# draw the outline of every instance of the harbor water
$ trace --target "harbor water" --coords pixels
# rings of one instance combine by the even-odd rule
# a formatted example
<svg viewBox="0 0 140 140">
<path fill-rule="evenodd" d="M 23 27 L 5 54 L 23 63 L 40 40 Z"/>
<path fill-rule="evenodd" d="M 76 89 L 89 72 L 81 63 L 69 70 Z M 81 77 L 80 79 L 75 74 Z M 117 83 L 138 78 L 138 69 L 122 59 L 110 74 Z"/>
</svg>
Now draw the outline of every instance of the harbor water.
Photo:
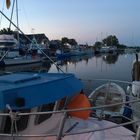
<svg viewBox="0 0 140 140">
<path fill-rule="evenodd" d="M 124 81 L 132 81 L 132 62 L 134 61 L 135 57 L 135 53 L 125 53 L 121 54 L 102 54 L 96 55 L 92 54 L 90 55 L 74 56 L 69 58 L 58 60 L 55 61 L 55 65 L 56 64 L 62 69 L 60 70 L 59 71 L 58 67 L 47 60 L 42 63 L 33 64 L 29 65 L 15 66 L 10 66 L 3 68 L 1 68 L 0 73 L 8 72 L 33 71 L 41 71 L 52 72 L 56 72 L 73 73 L 80 79 L 85 83 L 85 88 L 89 94 L 91 91 L 91 89 L 95 88 L 101 84 L 103 83 L 99 80 L 94 80 L 97 79 L 115 80 Z M 125 88 L 127 88 L 123 85 L 120 85 Z"/>
</svg>

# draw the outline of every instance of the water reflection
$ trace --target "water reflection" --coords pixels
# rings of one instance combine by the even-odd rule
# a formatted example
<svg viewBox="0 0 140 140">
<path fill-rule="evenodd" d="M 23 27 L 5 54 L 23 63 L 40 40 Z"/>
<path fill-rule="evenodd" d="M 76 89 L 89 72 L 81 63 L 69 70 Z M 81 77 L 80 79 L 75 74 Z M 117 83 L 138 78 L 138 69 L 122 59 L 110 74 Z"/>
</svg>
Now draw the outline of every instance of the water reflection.
<svg viewBox="0 0 140 140">
<path fill-rule="evenodd" d="M 0 68 L 0 72 L 1 74 L 5 72 L 24 72 L 27 71 L 25 72 L 29 71 L 27 72 L 36 71 L 44 71 L 48 72 L 51 66 L 51 63 L 47 61 L 42 62 L 44 63 L 38 63 L 23 65 L 17 65 L 2 67 Z"/>
<path fill-rule="evenodd" d="M 108 64 L 115 64 L 117 62 L 119 54 L 115 53 L 117 54 L 106 54 L 102 56 L 104 57 L 102 57 L 104 61 Z"/>
<path fill-rule="evenodd" d="M 126 58 L 126 54 L 108 54 L 100 55 L 91 55 L 77 56 L 66 59 L 56 61 L 56 63 L 64 72 L 73 73 L 78 77 L 82 79 L 91 79 L 98 78 L 111 79 L 115 79 L 131 81 L 131 71 L 132 63 L 135 58 L 135 55 L 133 54 L 127 54 L 127 56 Z M 0 70 L 0 72 L 8 72 L 30 71 L 39 71 L 56 72 L 62 72 L 56 66 L 47 61 L 44 63 L 39 63 L 30 65 L 14 66 L 6 67 Z"/>
<path fill-rule="evenodd" d="M 88 60 L 94 56 L 92 55 L 86 55 L 82 56 L 73 56 L 69 58 L 58 60 L 57 61 L 58 66 L 59 65 L 63 65 L 71 63 L 74 64 L 78 63 L 80 61 L 86 61 L 84 62 L 88 63 Z"/>
<path fill-rule="evenodd" d="M 135 58 L 135 54 L 108 54 L 104 55 L 100 54 L 101 55 L 93 55 L 75 56 L 68 59 L 59 60 L 55 62 L 61 68 L 61 70 L 57 67 L 53 64 L 51 64 L 48 60 L 43 63 L 44 64 L 40 63 L 30 65 L 14 66 L 10 67 L 6 67 L 0 70 L 0 73 L 8 72 L 30 71 L 45 71 L 50 73 L 51 72 L 63 72 L 61 71 L 62 70 L 66 73 L 73 73 L 80 79 L 85 82 L 85 88 L 86 86 L 87 90 L 93 89 L 100 85 L 100 84 L 104 84 L 100 81 L 91 81 L 94 79 L 109 79 L 127 81 L 131 81 L 132 79 L 131 71 L 132 69 L 132 63 Z"/>
<path fill-rule="evenodd" d="M 64 72 L 73 73 L 80 79 L 88 81 L 89 82 L 85 82 L 86 88 L 89 89 L 95 87 L 95 88 L 101 84 L 104 84 L 100 82 L 102 81 L 91 82 L 91 80 L 96 79 L 110 79 L 126 81 L 131 81 L 132 79 L 131 80 L 132 74 L 131 76 L 132 63 L 135 58 L 135 54 L 101 54 L 99 55 L 89 55 L 81 57 L 73 57 L 68 59 L 60 60 L 62 61 L 57 61 L 57 63 Z M 59 71 L 55 66 L 51 66 L 49 72 L 57 72 Z M 125 56 L 127 55 L 127 57 Z"/>
<path fill-rule="evenodd" d="M 81 63 L 84 63 L 84 67 L 86 65 L 88 65 L 89 60 L 92 59 L 93 55 L 86 55 L 82 56 L 74 56 L 70 58 L 65 59 L 57 60 L 56 64 L 61 67 L 63 67 L 61 68 L 65 71 L 63 72 L 69 72 L 69 70 L 70 68 L 73 72 L 73 70 L 76 71 L 76 67 Z M 59 71 L 58 68 L 57 70 Z"/>
</svg>

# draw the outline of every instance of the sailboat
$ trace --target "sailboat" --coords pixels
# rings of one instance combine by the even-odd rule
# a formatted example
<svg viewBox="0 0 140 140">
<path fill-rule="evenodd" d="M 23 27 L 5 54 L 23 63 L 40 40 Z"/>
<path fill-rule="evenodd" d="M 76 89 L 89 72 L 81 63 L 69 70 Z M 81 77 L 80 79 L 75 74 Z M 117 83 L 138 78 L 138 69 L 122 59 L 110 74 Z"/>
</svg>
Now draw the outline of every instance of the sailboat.
<svg viewBox="0 0 140 140">
<path fill-rule="evenodd" d="M 1 53 L 0 66 L 2 68 L 8 66 L 20 65 L 24 65 L 38 63 L 40 63 L 44 60 L 38 55 L 34 56 L 30 55 L 28 55 L 26 51 L 24 54 L 25 55 L 20 55 L 20 49 L 23 49 L 20 46 L 19 36 L 19 32 L 17 30 L 17 40 L 16 42 L 12 35 L 0 35 L 0 44 L 5 45 L 3 46 L 2 47 Z M 18 18 L 18 7 L 17 0 L 14 0 L 13 3 L 13 10 L 14 10 L 15 1 L 16 3 L 17 21 L 17 28 L 19 28 L 18 25 L 19 27 Z M 9 30 L 11 26 L 11 21 L 10 23 Z M 11 14 L 11 18 L 12 20 L 12 16 L 13 12 Z M 9 1 L 8 4 L 9 6 Z M 35 42 L 30 42 L 33 43 Z M 34 45 L 36 45 L 35 43 Z"/>
<path fill-rule="evenodd" d="M 31 72 L 29 73 L 17 73 L 7 74 L 0 77 L 0 111 L 1 109 L 0 118 L 0 140 L 13 140 L 11 139 L 19 140 L 30 140 L 34 139 L 39 140 L 56 140 L 70 140 L 74 139 L 81 140 L 101 140 L 105 139 L 130 140 L 134 140 L 134 132 L 131 131 L 119 125 L 109 121 L 102 119 L 101 121 L 97 118 L 90 117 L 91 109 L 90 103 L 83 91 L 83 85 L 80 80 L 76 78 L 73 74 L 57 73 L 45 73 L 47 72 L 38 73 Z"/>
<path fill-rule="evenodd" d="M 0 76 L 0 139 L 3 140 L 67 140 L 110 140 L 133 140 L 136 138 L 137 140 L 140 138 L 138 130 L 137 135 L 123 126 L 124 124 L 120 125 L 103 119 L 94 118 L 90 116 L 91 110 L 95 107 L 92 107 L 83 89 L 84 87 L 83 83 L 73 74 L 69 73 L 65 73 L 56 65 L 62 72 L 62 73 L 31 72 L 22 72 L 10 73 Z"/>
</svg>

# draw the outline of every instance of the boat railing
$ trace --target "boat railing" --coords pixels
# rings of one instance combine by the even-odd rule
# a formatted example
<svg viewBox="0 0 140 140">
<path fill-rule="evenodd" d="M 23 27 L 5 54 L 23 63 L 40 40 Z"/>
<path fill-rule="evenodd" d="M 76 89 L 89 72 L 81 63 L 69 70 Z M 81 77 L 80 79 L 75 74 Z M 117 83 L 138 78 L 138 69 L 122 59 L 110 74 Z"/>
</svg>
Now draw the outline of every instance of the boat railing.
<svg viewBox="0 0 140 140">
<path fill-rule="evenodd" d="M 107 108 L 116 106 L 121 105 L 123 105 L 123 107 L 130 109 L 133 111 L 140 113 L 140 111 L 133 108 L 132 110 L 131 105 L 132 104 L 138 102 L 140 102 L 140 98 L 136 97 L 134 97 L 133 100 L 131 100 L 115 103 L 104 105 L 98 106 L 94 106 L 86 108 L 69 109 L 53 111 L 41 112 L 35 112 L 25 113 L 17 112 L 13 112 L 9 105 L 5 106 L 8 108 L 9 112 L 10 113 L 0 113 L 0 116 L 9 116 L 11 119 L 11 129 L 12 127 L 11 132 L 10 134 L 4 133 L 0 133 L 0 136 L 11 137 L 41 137 L 56 136 L 58 140 L 62 139 L 60 138 L 66 135 L 73 135 L 87 133 L 92 132 L 101 131 L 118 127 L 122 126 L 131 125 L 135 123 L 140 122 L 140 119 L 134 120 L 131 118 L 127 117 L 122 114 L 122 117 L 128 120 L 129 121 L 125 122 L 117 124 L 117 123 L 111 126 L 103 128 L 97 129 L 92 130 L 92 129 L 84 131 L 79 132 L 63 133 L 63 129 L 65 124 L 65 120 L 68 113 L 69 112 L 73 112 L 87 110 L 102 110 L 100 116 L 97 116 L 97 118 L 99 121 L 103 119 L 106 119 L 104 115 L 104 109 Z M 19 134 L 17 129 L 16 124 L 17 118 L 21 117 L 19 116 L 36 115 L 52 114 L 56 114 L 58 113 L 63 113 L 59 126 L 58 133 L 54 134 L 28 134 L 30 135 Z M 125 83 L 131 85 L 129 84 L 133 84 L 130 82 L 117 80 L 103 79 L 93 79 L 98 81 L 102 80 L 103 81 L 116 82 Z M 139 126 L 135 135 L 136 139 L 137 140 L 140 138 L 140 128 Z M 131 95 L 129 95 L 127 94 L 125 95 L 129 97 Z M 88 80 L 89 82 L 94 81 L 92 80 Z M 14 132 L 13 130 L 12 126 L 13 128 L 14 126 Z"/>
<path fill-rule="evenodd" d="M 84 108 L 72 109 L 68 110 L 70 109 L 56 111 L 40 112 L 23 113 L 17 112 L 13 112 L 9 106 L 6 107 L 10 110 L 9 113 L 0 113 L 0 116 L 9 116 L 11 118 L 12 126 L 13 128 L 15 124 L 15 129 L 16 127 L 16 122 L 17 118 L 21 116 L 34 115 L 50 114 L 63 113 L 65 114 L 62 116 L 59 128 L 59 133 L 53 134 L 42 134 L 36 135 L 38 134 L 34 135 L 35 134 L 30 135 L 18 134 L 18 132 L 14 133 L 13 132 L 12 130 L 10 134 L 0 133 L 0 136 L 11 137 L 11 136 L 14 137 L 43 137 L 52 136 L 56 136 L 60 139 L 57 140 L 60 140 L 62 136 L 69 135 L 73 135 L 87 133 L 92 132 L 101 131 L 118 127 L 123 126 L 129 125 L 135 123 L 140 122 L 140 119 L 136 120 L 132 120 L 132 119 L 125 117 L 130 120 L 127 122 L 126 122 L 119 124 L 115 124 L 111 126 L 103 128 L 97 129 L 92 130 L 92 129 L 84 131 L 78 132 L 66 133 L 62 133 L 63 131 L 62 132 L 65 123 L 64 119 L 65 121 L 68 112 L 73 112 L 87 110 L 93 110 L 102 109 L 119 105 L 124 105 L 129 108 L 131 107 L 127 106 L 126 105 L 126 104 L 130 104 L 131 102 L 131 104 L 136 102 L 140 102 L 140 99 L 135 99 L 135 100 L 123 102 L 112 104 L 100 106 L 94 107 Z M 136 137 L 140 136 L 138 134 L 140 129 L 137 130 L 139 131 L 135 134 L 138 136 Z M 138 112 L 140 112 L 139 110 Z M 102 119 L 104 119 L 103 117 Z M 99 120 L 100 122 L 100 119 Z"/>
<path fill-rule="evenodd" d="M 98 81 L 111 82 L 116 82 L 128 84 L 132 84 L 132 82 L 120 80 L 106 79 L 98 79 L 100 78 L 96 79 L 97 78 L 90 79 L 86 79 L 80 78 L 81 81 L 85 81 L 89 82 Z"/>
<path fill-rule="evenodd" d="M 68 112 L 82 111 L 85 110 L 93 110 L 102 109 L 115 106 L 121 105 L 125 105 L 127 108 L 126 104 L 138 102 L 140 102 L 140 99 L 135 99 L 135 100 L 123 102 L 113 104 L 105 105 L 96 107 L 82 108 L 74 109 L 68 110 L 70 109 L 65 110 L 55 111 L 41 112 L 31 113 L 27 113 L 13 112 L 9 105 L 7 105 L 8 110 L 9 108 L 9 113 L 0 113 L 0 116 L 9 116 L 11 119 L 11 132 L 10 134 L 0 133 L 0 136 L 11 137 L 42 137 L 53 136 L 57 136 L 57 140 L 60 140 L 63 136 L 68 135 L 73 135 L 87 133 L 92 132 L 101 131 L 118 127 L 123 126 L 130 124 L 137 123 L 135 122 L 140 122 L 140 119 L 133 121 L 135 120 L 131 120 L 131 121 L 119 124 L 115 124 L 112 126 L 99 129 L 96 129 L 92 130 L 92 129 L 80 132 L 67 133 L 63 133 L 63 129 L 65 122 L 66 117 Z M 18 118 L 18 117 L 22 116 L 33 115 L 38 115 L 51 114 L 55 114 L 57 113 L 61 113 L 65 114 L 63 115 L 59 126 L 59 130 L 58 133 L 54 134 L 42 134 L 36 135 L 23 135 L 18 133 L 17 130 L 16 122 Z M 24 33 L 4 14 L 0 11 L 1 14 L 14 26 L 24 35 Z M 37 46 L 36 46 L 45 56 L 63 72 L 59 66 L 55 64 L 53 60 L 49 57 Z M 140 126 L 136 135 L 136 140 L 138 140 L 140 137 Z M 105 79 L 94 79 L 97 80 L 102 80 L 106 81 L 106 80 L 110 81 L 114 81 L 115 80 Z M 13 127 L 15 127 L 16 134 L 14 131 L 13 131 Z M 25 37 L 32 42 L 26 35 Z M 117 80 L 119 81 L 117 82 L 125 82 L 123 81 Z M 127 82 L 130 84 L 131 84 L 131 82 Z M 101 115 L 102 117 L 102 114 Z M 99 120 L 100 122 L 100 119 Z"/>
<path fill-rule="evenodd" d="M 17 112 L 16 114 L 19 116 L 35 115 L 52 114 L 61 113 L 74 112 L 88 110 L 95 110 L 105 108 L 116 106 L 121 105 L 125 105 L 126 104 L 140 102 L 140 99 L 136 99 L 136 100 L 129 101 L 116 103 L 107 105 L 99 106 L 84 108 L 70 109 L 63 110 L 53 111 L 42 112 L 38 112 L 24 113 Z M 7 113 L 0 113 L 0 116 L 10 116 L 11 114 L 11 112 Z M 127 105 L 126 107 L 128 107 Z"/>
<path fill-rule="evenodd" d="M 112 82 L 117 83 L 121 85 L 121 84 L 125 85 L 129 86 L 127 85 L 132 85 L 132 82 L 120 80 L 106 79 L 95 79 L 97 78 L 87 79 L 79 78 L 79 80 L 80 80 L 84 83 L 85 87 L 84 91 L 85 89 L 86 93 L 90 94 L 96 87 L 95 84 L 96 85 L 95 83 L 101 82 L 103 85 L 104 83 L 108 83 Z M 97 86 L 98 88 L 101 84 L 96 84 L 99 86 Z"/>
<path fill-rule="evenodd" d="M 122 126 L 131 125 L 135 123 L 140 122 L 140 119 L 134 120 L 132 120 L 132 119 L 122 115 L 122 117 L 127 118 L 125 119 L 129 120 L 128 122 L 124 122 L 120 124 L 115 124 L 111 126 L 103 128 L 97 129 L 92 130 L 92 129 L 84 131 L 85 132 L 81 131 L 81 132 L 63 133 L 63 128 L 65 124 L 65 120 L 68 112 L 73 112 L 87 110 L 99 110 L 97 109 L 104 110 L 106 108 L 112 107 L 120 105 L 125 105 L 122 107 L 125 107 L 134 111 L 140 113 L 140 111 L 133 108 L 133 110 L 130 105 L 129 107 L 128 104 L 132 104 L 138 102 L 140 102 L 140 98 L 136 97 L 134 97 L 134 100 L 122 102 L 111 104 L 99 106 L 95 106 L 87 108 L 82 108 L 74 109 L 68 110 L 70 109 L 56 111 L 40 112 L 23 113 L 19 112 L 13 112 L 11 108 L 7 105 L 8 110 L 9 108 L 9 113 L 0 113 L 0 116 L 9 116 L 11 118 L 12 126 L 10 127 L 15 127 L 15 132 L 13 131 L 12 130 L 10 134 L 4 133 L 0 133 L 0 136 L 7 137 L 43 137 L 56 136 L 58 140 L 62 139 L 60 138 L 66 135 L 73 135 L 87 133 L 99 131 L 102 131 L 118 127 Z M 19 134 L 17 128 L 16 129 L 16 124 L 17 118 L 21 116 L 34 115 L 52 114 L 56 114 L 58 113 L 64 113 L 64 115 L 62 116 L 59 128 L 59 132 L 54 134 L 28 134 L 30 135 Z M 102 79 L 93 79 L 95 80 L 99 80 L 115 82 L 120 82 L 128 84 L 133 84 L 130 82 L 122 81 L 118 80 Z M 140 138 L 140 127 L 138 127 L 136 134 L 133 136 L 137 139 L 135 140 L 139 140 Z M 98 120 L 101 121 L 99 120 L 105 119 L 103 115 L 103 112 L 101 112 L 101 113 Z M 131 95 L 125 95 L 129 97 Z M 91 81 L 90 79 L 89 81 Z"/>
</svg>

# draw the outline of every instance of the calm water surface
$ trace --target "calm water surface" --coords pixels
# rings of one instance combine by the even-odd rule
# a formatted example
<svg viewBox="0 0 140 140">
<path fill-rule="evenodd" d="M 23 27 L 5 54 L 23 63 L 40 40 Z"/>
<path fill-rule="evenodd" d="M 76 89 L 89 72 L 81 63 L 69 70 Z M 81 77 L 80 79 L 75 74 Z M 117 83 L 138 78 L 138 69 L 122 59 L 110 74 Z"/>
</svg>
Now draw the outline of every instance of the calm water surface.
<svg viewBox="0 0 140 140">
<path fill-rule="evenodd" d="M 70 59 L 66 60 L 61 60 L 56 63 L 60 65 L 58 66 L 65 72 L 72 73 L 76 74 L 79 78 L 86 79 L 93 79 L 97 78 L 108 79 L 125 80 L 130 81 L 131 79 L 131 73 L 132 63 L 135 58 L 135 54 L 127 54 L 113 55 L 109 54 L 109 55 L 92 56 L 74 57 Z M 49 72 L 58 72 L 58 70 L 53 64 L 49 70 Z"/>
<path fill-rule="evenodd" d="M 131 73 L 132 69 L 132 63 L 135 58 L 135 54 L 118 54 L 114 55 L 108 54 L 102 54 L 104 55 L 95 56 L 95 55 L 79 57 L 74 57 L 67 60 L 61 60 L 56 63 L 60 65 L 59 66 L 64 72 L 73 73 L 79 78 L 83 80 L 88 91 L 89 93 L 90 91 L 90 89 L 92 89 L 105 82 L 97 81 L 92 81 L 90 80 L 97 79 L 109 79 L 125 81 L 131 81 L 132 79 Z M 52 65 L 49 70 L 49 72 L 56 72 L 60 71 L 54 66 L 56 65 Z M 121 86 L 126 89 L 126 85 L 125 85 L 121 83 Z"/>
<path fill-rule="evenodd" d="M 96 56 L 94 55 L 90 55 L 79 57 L 73 57 L 69 59 L 65 60 L 60 60 L 56 62 L 62 70 L 66 73 L 74 73 L 78 78 L 83 80 L 85 84 L 85 88 L 90 91 L 91 88 L 94 88 L 98 86 L 101 82 L 99 81 L 93 81 L 93 82 L 90 80 L 97 79 L 111 79 L 116 80 L 131 81 L 131 75 L 132 63 L 135 58 L 135 54 L 118 54 L 114 55 L 108 54 L 103 54 L 101 55 Z M 7 67 L 4 69 L 0 71 L 1 73 L 7 71 L 13 71 L 11 72 L 20 71 L 31 71 L 44 70 L 48 72 L 60 72 L 62 71 L 58 70 L 54 64 L 51 64 L 47 62 L 42 65 L 43 64 L 37 64 L 21 66 Z"/>
</svg>

